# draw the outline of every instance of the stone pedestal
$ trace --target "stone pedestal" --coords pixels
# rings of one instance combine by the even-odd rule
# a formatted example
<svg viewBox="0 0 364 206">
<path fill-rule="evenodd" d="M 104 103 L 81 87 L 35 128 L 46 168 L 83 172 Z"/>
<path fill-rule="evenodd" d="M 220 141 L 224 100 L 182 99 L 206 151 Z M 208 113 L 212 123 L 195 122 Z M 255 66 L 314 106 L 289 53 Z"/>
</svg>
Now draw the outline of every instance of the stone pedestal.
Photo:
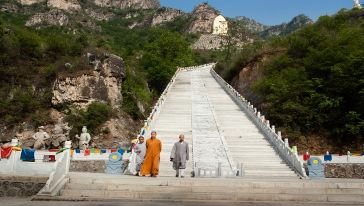
<svg viewBox="0 0 364 206">
<path fill-rule="evenodd" d="M 115 153 L 111 153 L 109 157 L 109 161 L 106 164 L 106 168 L 105 173 L 109 174 L 122 175 L 122 166 L 123 162 L 122 159 L 122 155 L 120 153 L 116 152 Z"/>
</svg>

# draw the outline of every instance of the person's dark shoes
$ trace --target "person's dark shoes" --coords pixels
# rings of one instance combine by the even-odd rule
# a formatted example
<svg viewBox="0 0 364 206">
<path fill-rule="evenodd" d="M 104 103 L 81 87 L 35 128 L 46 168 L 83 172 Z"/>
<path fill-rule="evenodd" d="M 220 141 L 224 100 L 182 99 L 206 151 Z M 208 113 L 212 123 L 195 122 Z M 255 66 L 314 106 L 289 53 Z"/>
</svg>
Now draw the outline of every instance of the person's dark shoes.
<svg viewBox="0 0 364 206">
<path fill-rule="evenodd" d="M 177 179 L 179 175 L 176 175 Z"/>
<path fill-rule="evenodd" d="M 139 173 L 138 173 L 136 174 L 135 175 L 135 176 L 139 176 Z"/>
<path fill-rule="evenodd" d="M 184 176 L 181 176 L 181 178 L 184 178 Z"/>
</svg>

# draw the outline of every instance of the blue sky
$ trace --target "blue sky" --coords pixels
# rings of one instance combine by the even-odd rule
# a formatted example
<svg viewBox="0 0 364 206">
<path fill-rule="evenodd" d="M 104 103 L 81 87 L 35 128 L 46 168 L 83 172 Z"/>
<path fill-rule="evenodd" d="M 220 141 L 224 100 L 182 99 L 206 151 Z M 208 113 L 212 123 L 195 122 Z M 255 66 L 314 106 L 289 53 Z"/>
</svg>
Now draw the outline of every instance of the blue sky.
<svg viewBox="0 0 364 206">
<path fill-rule="evenodd" d="M 231 17 L 240 16 L 245 16 L 256 20 L 267 25 L 274 25 L 290 21 L 295 16 L 302 13 L 315 20 L 320 16 L 334 14 L 342 8 L 352 8 L 353 4 L 353 0 L 208 0 L 207 2 L 220 11 L 225 16 Z M 202 2 L 206 2 L 203 0 L 160 0 L 162 6 L 177 8 L 188 12 L 192 11 L 195 6 Z M 364 0 L 360 1 L 364 4 Z"/>
</svg>

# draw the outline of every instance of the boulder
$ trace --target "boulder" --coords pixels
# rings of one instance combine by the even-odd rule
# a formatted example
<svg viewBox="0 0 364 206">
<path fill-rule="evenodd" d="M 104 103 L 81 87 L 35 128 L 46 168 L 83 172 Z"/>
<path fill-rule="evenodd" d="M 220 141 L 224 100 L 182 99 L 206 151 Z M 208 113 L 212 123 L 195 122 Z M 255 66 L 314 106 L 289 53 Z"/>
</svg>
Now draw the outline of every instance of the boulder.
<svg viewBox="0 0 364 206">
<path fill-rule="evenodd" d="M 122 100 L 121 89 L 121 84 L 125 74 L 124 63 L 122 58 L 111 54 L 103 54 L 99 55 L 93 54 L 88 54 L 89 64 L 93 66 L 94 70 L 80 75 L 67 77 L 58 78 L 55 82 L 53 88 L 52 105 L 73 104 L 83 108 L 96 101 L 109 103 L 116 108 Z"/>
</svg>

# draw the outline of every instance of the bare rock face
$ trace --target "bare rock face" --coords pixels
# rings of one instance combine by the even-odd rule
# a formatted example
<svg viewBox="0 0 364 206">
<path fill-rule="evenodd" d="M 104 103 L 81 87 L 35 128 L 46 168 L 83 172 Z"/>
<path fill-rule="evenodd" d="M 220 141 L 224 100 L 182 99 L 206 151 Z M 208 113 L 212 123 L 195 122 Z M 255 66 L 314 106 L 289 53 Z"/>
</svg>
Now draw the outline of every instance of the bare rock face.
<svg viewBox="0 0 364 206">
<path fill-rule="evenodd" d="M 208 50 L 219 49 L 223 47 L 223 46 L 227 44 L 227 41 L 223 36 L 211 34 L 202 34 L 198 40 L 192 45 L 192 49 L 201 50 Z"/>
<path fill-rule="evenodd" d="M 85 74 L 73 77 L 58 78 L 54 84 L 52 102 L 54 105 L 58 105 L 68 103 L 84 108 L 91 103 L 96 101 L 109 103 L 116 108 L 122 100 L 121 89 L 122 80 L 125 76 L 124 63 L 122 58 L 111 54 L 104 54 L 100 55 L 88 54 L 89 61 L 94 67 L 94 71 L 88 74 Z"/>
<path fill-rule="evenodd" d="M 104 123 L 101 127 L 101 133 L 93 136 L 92 146 L 96 146 L 100 148 L 109 148 L 111 147 L 115 148 L 127 146 L 125 144 L 129 142 L 130 138 L 134 138 L 138 135 L 136 132 L 140 129 L 133 119 L 128 116 L 129 115 L 121 114 L 116 118 L 112 118 Z"/>
<path fill-rule="evenodd" d="M 287 35 L 291 34 L 304 27 L 308 25 L 313 24 L 313 21 L 308 17 L 302 14 L 293 18 L 289 23 L 285 23 L 267 28 L 267 29 L 260 33 L 260 36 L 264 38 L 268 38 L 274 36 L 278 36 Z"/>
<path fill-rule="evenodd" d="M 19 7 L 15 4 L 7 3 L 5 3 L 0 6 L 0 11 L 2 12 L 6 12 L 17 13 L 19 11 Z"/>
<path fill-rule="evenodd" d="M 230 83 L 237 91 L 245 97 L 251 102 L 255 105 L 261 105 L 261 100 L 259 96 L 253 91 L 252 86 L 253 84 L 261 79 L 263 75 L 263 65 L 269 60 L 280 54 L 285 51 L 282 49 L 276 49 L 274 50 L 266 51 L 257 55 L 241 69 L 238 75 L 236 75 Z"/>
<path fill-rule="evenodd" d="M 53 9 L 49 11 L 44 13 L 38 13 L 33 16 L 27 21 L 25 25 L 28 26 L 36 26 L 45 24 L 48 25 L 61 26 L 65 26 L 67 25 L 69 20 L 68 16 L 61 11 L 62 10 Z"/>
<path fill-rule="evenodd" d="M 114 7 L 122 9 L 130 8 L 137 9 L 155 9 L 160 7 L 160 3 L 159 0 L 94 0 L 94 3 L 99 6 L 104 7 Z"/>
<path fill-rule="evenodd" d="M 154 26 L 167 22 L 173 21 L 175 18 L 184 14 L 181 10 L 170 8 L 161 8 L 154 14 L 152 22 L 152 26 Z"/>
<path fill-rule="evenodd" d="M 85 9 L 86 14 L 91 17 L 99 21 L 108 21 L 114 17 L 115 15 L 116 14 L 105 12 L 107 13 L 97 12 L 91 9 Z"/>
<path fill-rule="evenodd" d="M 82 8 L 77 0 L 48 0 L 47 5 L 50 7 L 52 7 L 68 11 L 75 10 L 79 10 Z"/>
<path fill-rule="evenodd" d="M 19 0 L 19 3 L 23 5 L 30 5 L 44 2 L 47 0 Z"/>
<path fill-rule="evenodd" d="M 197 6 L 192 13 L 192 22 L 189 27 L 188 32 L 191 33 L 212 33 L 213 29 L 213 24 L 214 20 L 219 14 L 219 12 L 206 3 L 204 3 Z"/>
</svg>

